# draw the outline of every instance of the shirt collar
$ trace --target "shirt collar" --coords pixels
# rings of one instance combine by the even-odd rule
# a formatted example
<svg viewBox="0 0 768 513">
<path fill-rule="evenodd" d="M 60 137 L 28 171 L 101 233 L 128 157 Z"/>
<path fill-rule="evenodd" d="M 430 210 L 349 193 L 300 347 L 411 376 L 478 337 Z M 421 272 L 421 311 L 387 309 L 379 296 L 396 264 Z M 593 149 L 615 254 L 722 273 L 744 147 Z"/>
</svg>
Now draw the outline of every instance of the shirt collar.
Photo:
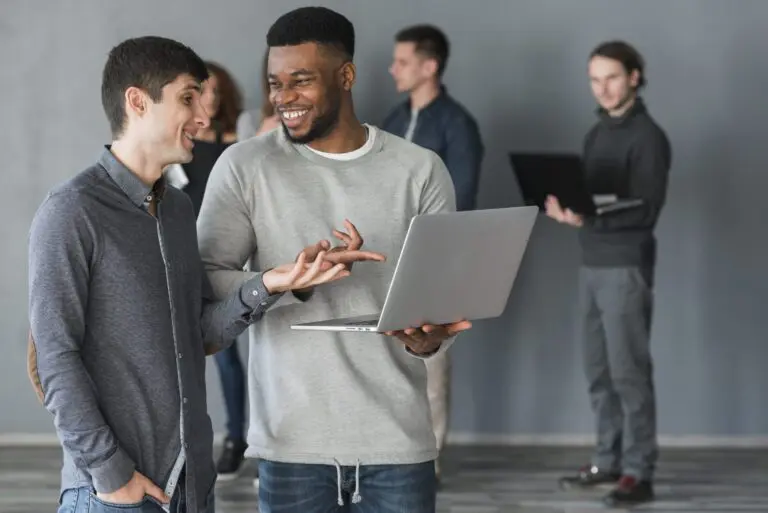
<svg viewBox="0 0 768 513">
<path fill-rule="evenodd" d="M 111 151 L 111 145 L 106 145 L 99 160 L 100 165 L 102 165 L 115 183 L 136 206 L 141 207 L 146 207 L 152 199 L 152 195 L 157 195 L 158 200 L 162 199 L 166 189 L 166 182 L 164 174 L 153 186 L 149 186 L 142 182 L 139 178 L 117 159 Z"/>
<path fill-rule="evenodd" d="M 423 114 L 427 114 L 433 111 L 438 110 L 448 97 L 447 89 L 445 85 L 441 85 L 440 90 L 437 96 L 429 103 L 420 109 L 419 110 L 419 115 Z M 404 107 L 409 114 L 411 111 L 411 104 L 410 100 L 405 102 Z"/>
</svg>

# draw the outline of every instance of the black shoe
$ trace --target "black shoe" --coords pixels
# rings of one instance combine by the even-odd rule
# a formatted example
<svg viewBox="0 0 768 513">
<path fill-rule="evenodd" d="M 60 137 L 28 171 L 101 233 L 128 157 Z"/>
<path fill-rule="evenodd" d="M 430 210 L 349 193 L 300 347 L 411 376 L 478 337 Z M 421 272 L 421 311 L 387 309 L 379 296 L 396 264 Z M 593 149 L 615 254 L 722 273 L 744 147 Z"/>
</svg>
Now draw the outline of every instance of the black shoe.
<svg viewBox="0 0 768 513">
<path fill-rule="evenodd" d="M 632 506 L 653 501 L 654 497 L 653 487 L 650 481 L 641 481 L 629 476 L 623 476 L 620 480 L 616 488 L 607 495 L 603 500 L 606 505 L 610 507 L 623 507 Z"/>
<path fill-rule="evenodd" d="M 575 488 L 587 488 L 607 484 L 616 484 L 620 479 L 622 475 L 618 472 L 609 472 L 598 469 L 596 466 L 587 466 L 580 468 L 576 475 L 563 477 L 559 481 L 560 487 L 565 490 Z"/>
<path fill-rule="evenodd" d="M 217 463 L 217 468 L 218 478 L 223 480 L 232 479 L 236 476 L 242 465 L 244 460 L 244 454 L 247 444 L 241 440 L 234 440 L 227 437 L 224 443 L 222 452 Z"/>
</svg>

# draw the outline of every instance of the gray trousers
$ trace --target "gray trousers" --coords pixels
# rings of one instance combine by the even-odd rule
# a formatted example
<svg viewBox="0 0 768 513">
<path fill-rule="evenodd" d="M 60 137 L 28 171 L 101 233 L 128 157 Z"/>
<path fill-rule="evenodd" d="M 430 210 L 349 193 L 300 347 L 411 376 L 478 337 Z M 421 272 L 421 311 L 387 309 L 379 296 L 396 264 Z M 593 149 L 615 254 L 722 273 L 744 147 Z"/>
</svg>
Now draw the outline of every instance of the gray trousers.
<svg viewBox="0 0 768 513">
<path fill-rule="evenodd" d="M 605 471 L 618 471 L 638 479 L 652 480 L 658 455 L 656 424 L 656 408 L 650 342 L 650 334 L 653 300 L 653 270 L 634 267 L 582 267 L 579 272 L 579 333 L 583 346 L 584 363 L 591 403 L 596 418 L 597 440 L 592 464 Z"/>
<path fill-rule="evenodd" d="M 447 351 L 426 360 L 427 378 L 427 389 L 432 418 L 433 430 L 436 438 L 438 453 L 442 450 L 445 444 L 448 430 L 448 422 L 450 415 L 450 401 L 451 367 L 450 351 Z"/>
</svg>

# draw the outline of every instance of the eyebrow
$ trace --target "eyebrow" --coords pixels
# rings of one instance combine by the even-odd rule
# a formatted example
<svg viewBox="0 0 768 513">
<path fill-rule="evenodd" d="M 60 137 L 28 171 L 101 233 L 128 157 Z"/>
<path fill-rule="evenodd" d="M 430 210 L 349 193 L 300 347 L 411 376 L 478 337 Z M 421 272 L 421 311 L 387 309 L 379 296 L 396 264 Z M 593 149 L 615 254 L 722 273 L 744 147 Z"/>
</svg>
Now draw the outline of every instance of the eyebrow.
<svg viewBox="0 0 768 513">
<path fill-rule="evenodd" d="M 316 72 L 308 69 L 299 69 L 295 71 L 294 71 L 290 74 L 293 78 L 300 76 L 311 76 L 316 75 Z M 274 79 L 278 78 L 276 73 L 270 73 L 269 76 L 270 79 Z"/>
<path fill-rule="evenodd" d="M 201 92 L 202 88 L 202 84 L 188 84 L 179 92 L 182 93 L 186 92 L 190 90 Z"/>
</svg>

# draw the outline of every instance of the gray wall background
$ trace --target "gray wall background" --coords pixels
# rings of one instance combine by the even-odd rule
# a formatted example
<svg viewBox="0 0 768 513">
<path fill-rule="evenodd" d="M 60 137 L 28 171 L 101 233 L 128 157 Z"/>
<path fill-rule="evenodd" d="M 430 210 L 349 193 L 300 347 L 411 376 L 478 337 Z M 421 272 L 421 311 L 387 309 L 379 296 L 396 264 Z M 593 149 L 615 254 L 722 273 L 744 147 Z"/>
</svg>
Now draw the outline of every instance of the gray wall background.
<svg viewBox="0 0 768 513">
<path fill-rule="evenodd" d="M 510 150 L 577 149 L 594 116 L 586 73 L 586 55 L 599 40 L 620 37 L 635 43 L 648 59 L 646 99 L 653 115 L 667 131 L 675 149 L 668 204 L 658 229 L 660 252 L 653 348 L 655 354 L 660 430 L 663 435 L 758 436 L 768 432 L 768 413 L 763 396 L 768 387 L 765 323 L 768 245 L 765 226 L 766 142 L 767 35 L 760 35 L 768 12 L 765 0 L 687 0 L 638 2 L 609 0 L 480 0 L 473 2 L 434 0 L 340 0 L 320 3 L 344 12 L 356 25 L 358 36 L 356 101 L 360 118 L 377 124 L 397 99 L 388 72 L 393 34 L 405 24 L 428 21 L 444 27 L 454 47 L 445 79 L 450 91 L 478 118 L 487 147 L 481 191 L 481 207 L 508 207 L 521 201 L 505 154 Z M 52 418 L 38 405 L 25 375 L 27 232 L 31 218 L 47 190 L 91 163 L 109 137 L 99 100 L 100 74 L 108 49 L 124 38 L 152 33 L 177 38 L 232 69 L 252 107 L 259 103 L 258 77 L 266 29 L 282 13 L 302 3 L 295 1 L 224 0 L 217 2 L 182 0 L 111 2 L 100 0 L 0 0 L 1 111 L 4 116 L 0 148 L 5 197 L 0 203 L 2 252 L 0 330 L 4 356 L 0 359 L 0 434 L 52 434 Z M 525 435 L 588 435 L 593 431 L 578 348 L 571 337 L 578 248 L 574 233 L 541 217 L 504 316 L 480 323 L 456 345 L 452 429 L 465 439 Z M 223 408 L 213 361 L 208 368 L 211 410 L 217 430 L 223 429 Z"/>
</svg>

